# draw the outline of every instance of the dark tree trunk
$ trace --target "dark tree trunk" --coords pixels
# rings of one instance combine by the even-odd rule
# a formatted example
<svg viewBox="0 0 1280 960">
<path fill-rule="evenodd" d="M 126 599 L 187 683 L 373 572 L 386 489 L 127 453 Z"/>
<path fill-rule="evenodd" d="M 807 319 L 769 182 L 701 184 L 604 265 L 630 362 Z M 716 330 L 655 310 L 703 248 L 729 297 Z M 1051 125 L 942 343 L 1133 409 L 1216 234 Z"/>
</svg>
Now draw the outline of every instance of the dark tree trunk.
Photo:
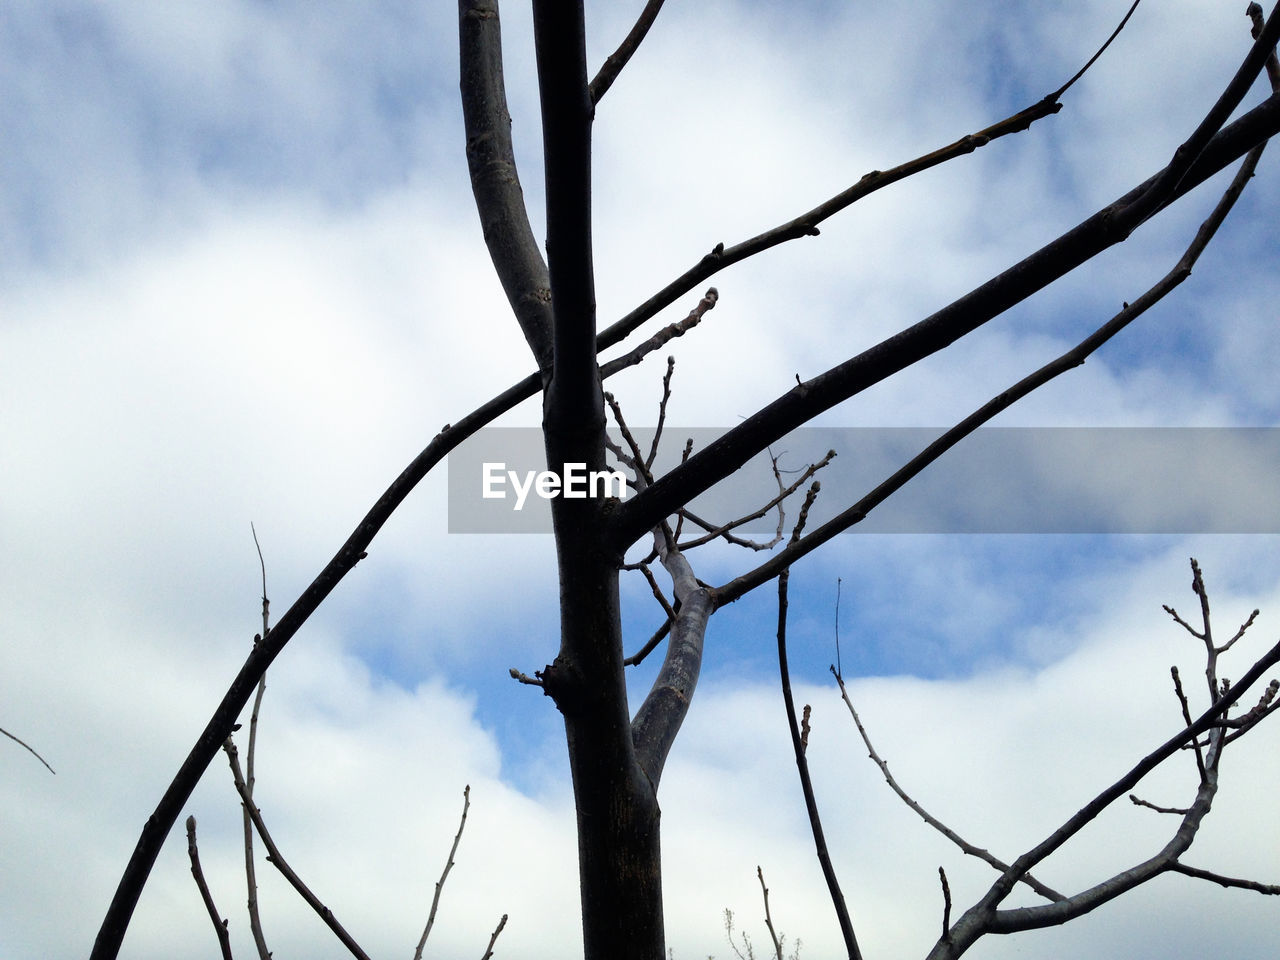
<svg viewBox="0 0 1280 960">
<path fill-rule="evenodd" d="M 607 520 L 616 502 L 559 498 L 552 501 L 560 584 L 561 645 L 558 657 L 541 673 L 544 687 L 564 716 L 576 806 L 585 960 L 661 960 L 665 953 L 660 875 L 659 814 L 654 787 L 637 762 L 625 685 L 618 587 L 620 556 L 604 547 Z M 582 3 L 563 0 L 534 0 L 534 23 L 542 110 L 547 211 L 547 256 L 551 292 L 553 366 L 544 397 L 544 434 L 549 469 L 562 474 L 566 463 L 584 464 L 589 471 L 604 470 L 605 426 L 603 392 L 597 358 L 591 227 L 591 124 L 594 111 L 587 83 Z"/>
</svg>

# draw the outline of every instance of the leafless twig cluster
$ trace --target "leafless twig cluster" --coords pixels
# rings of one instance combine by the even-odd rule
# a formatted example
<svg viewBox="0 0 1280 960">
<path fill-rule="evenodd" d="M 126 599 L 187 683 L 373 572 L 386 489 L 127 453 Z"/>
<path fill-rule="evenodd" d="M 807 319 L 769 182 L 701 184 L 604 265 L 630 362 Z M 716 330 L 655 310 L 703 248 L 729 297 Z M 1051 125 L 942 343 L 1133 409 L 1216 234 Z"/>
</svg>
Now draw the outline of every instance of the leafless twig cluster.
<svg viewBox="0 0 1280 960">
<path fill-rule="evenodd" d="M 269 832 L 261 811 L 254 799 L 254 770 L 259 714 L 266 684 L 265 675 L 260 679 L 250 718 L 248 744 L 243 769 L 234 739 L 229 735 L 223 743 L 235 788 L 241 799 L 245 824 L 243 845 L 246 877 L 248 918 L 259 960 L 270 960 L 272 955 L 266 944 L 259 907 L 253 839 L 255 831 L 266 850 L 266 861 L 272 864 L 356 960 L 369 960 L 368 954 L 289 864 Z M 194 880 L 212 922 L 223 960 L 232 960 L 228 920 L 218 913 L 200 863 L 194 815 L 186 821 L 189 859 Z M 435 921 L 445 881 L 453 867 L 470 807 L 470 785 L 463 792 L 464 803 L 458 827 L 444 867 L 435 887 L 425 927 L 415 949 L 414 960 L 421 960 L 424 948 Z M 263 632 L 253 638 L 256 646 L 270 632 L 265 563 L 254 529 L 254 538 L 262 572 L 262 610 Z M 508 919 L 504 913 L 490 938 L 481 960 L 492 957 L 495 944 Z"/>
<path fill-rule="evenodd" d="M 965 953 L 980 937 L 1059 925 L 1083 915 L 1159 875 L 1170 872 L 1267 895 L 1280 895 L 1280 885 L 1226 876 L 1187 864 L 1183 859 L 1211 808 L 1218 789 L 1221 758 L 1226 747 L 1253 729 L 1276 710 L 1280 680 L 1272 679 L 1250 707 L 1239 713 L 1239 703 L 1280 660 L 1280 642 L 1257 658 L 1234 684 L 1218 674 L 1218 657 L 1240 641 L 1259 613 L 1255 610 L 1229 640 L 1218 644 L 1213 638 L 1208 595 L 1198 563 L 1192 558 L 1193 590 L 1200 602 L 1200 627 L 1193 627 L 1171 607 L 1165 607 L 1174 620 L 1205 646 L 1207 705 L 1196 717 L 1175 666 L 1172 672 L 1181 728 L 1032 848 L 1009 863 L 958 835 L 905 791 L 876 750 L 852 702 L 843 677 L 832 666 L 831 670 L 869 755 L 892 790 L 929 825 L 966 854 L 988 863 L 999 875 L 988 891 L 953 923 L 951 894 L 944 870 L 939 868 L 944 903 L 942 935 L 928 955 L 929 960 L 951 960 Z M 1107 807 L 1126 796 L 1136 805 L 1177 819 L 1167 843 L 1145 860 L 1072 894 L 1061 893 L 1031 875 L 1055 852 L 1078 835 Z M 1148 774 L 1183 751 L 1194 752 L 1198 781 L 1187 805 L 1179 807 L 1160 806 L 1131 792 Z M 1005 908 L 1000 906 L 1019 883 L 1028 887 L 1046 902 L 1035 907 Z"/>
</svg>

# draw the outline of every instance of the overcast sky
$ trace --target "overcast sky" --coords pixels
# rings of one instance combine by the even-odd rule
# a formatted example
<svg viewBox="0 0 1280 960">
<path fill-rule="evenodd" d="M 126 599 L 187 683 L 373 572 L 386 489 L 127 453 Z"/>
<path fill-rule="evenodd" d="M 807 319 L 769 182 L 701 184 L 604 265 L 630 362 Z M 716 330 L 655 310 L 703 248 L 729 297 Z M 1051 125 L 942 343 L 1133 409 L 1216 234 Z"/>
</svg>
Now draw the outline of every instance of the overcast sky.
<svg viewBox="0 0 1280 960">
<path fill-rule="evenodd" d="M 139 831 L 261 628 L 255 523 L 277 618 L 321 568 L 386 485 L 435 433 L 529 372 L 532 362 L 488 262 L 466 181 L 453 4 L 18 0 L 0 9 L 0 725 L 38 749 L 58 774 L 0 738 L 0 952 L 8 960 L 85 956 Z M 1199 557 L 1226 636 L 1257 606 L 1262 616 L 1221 672 L 1233 678 L 1275 638 L 1280 616 L 1280 542 L 1275 535 L 932 535 L 845 535 L 792 571 L 791 657 L 798 701 L 814 705 L 810 760 L 836 864 L 867 958 L 922 957 L 938 933 L 942 864 L 959 910 L 979 897 L 992 878 L 922 825 L 883 785 L 833 687 L 839 579 L 840 665 L 881 753 L 914 796 L 973 842 L 1011 859 L 1038 841 L 1178 726 L 1167 667 L 1199 676 L 1203 653 L 1159 608 L 1194 611 L 1187 557 Z M 553 545 L 549 535 L 449 535 L 444 465 L 430 475 L 272 668 L 262 719 L 257 798 L 284 854 L 374 956 L 411 955 L 470 783 L 472 809 L 427 952 L 438 957 L 479 956 L 499 916 L 510 914 L 498 956 L 562 959 L 580 950 L 573 814 L 561 725 L 550 701 L 506 675 L 541 668 L 558 647 Z M 619 317 L 705 254 L 787 220 L 860 179 L 987 126 L 1060 86 L 1122 17 L 1126 3 L 785 4 L 668 3 L 640 53 L 600 104 L 595 125 L 595 256 L 601 324 Z M 926 315 L 1066 230 L 1164 165 L 1234 72 L 1250 41 L 1243 6 L 1174 1 L 1146 5 L 1051 119 L 859 203 L 806 238 L 721 273 L 717 308 L 672 350 L 677 361 L 669 421 L 685 428 L 728 427 L 790 387 Z M 771 586 L 712 618 L 702 683 L 661 785 L 668 941 L 677 960 L 727 956 L 722 911 L 764 944 L 756 865 L 765 870 L 775 924 L 814 958 L 839 956 L 839 936 L 808 837 L 776 677 Z M 1280 413 L 1276 156 L 1270 156 L 1189 282 L 1093 359 L 997 420 L 1004 426 L 1276 426 Z M 944 427 L 1076 341 L 1169 270 L 1216 199 L 1220 179 L 1143 227 L 1125 244 L 931 360 L 822 417 L 825 427 Z M 976 946 L 978 957 L 1273 956 L 1278 906 L 1264 898 L 1169 876 L 1069 927 Z M 1187 863 L 1280 883 L 1276 732 L 1264 728 L 1230 752 L 1219 801 Z M 178 830 L 167 843 L 125 942 L 126 958 L 216 955 Z M 199 820 L 202 858 L 239 956 L 249 956 L 236 797 L 220 757 L 186 807 Z M 1072 892 L 1151 855 L 1169 838 L 1170 818 L 1128 806 L 1108 814 L 1038 875 Z M 541 234 L 540 137 L 527 8 L 504 7 L 504 50 L 515 141 L 535 232 Z M 277 957 L 340 957 L 344 952 L 267 864 L 260 866 L 266 938 Z M 640 2 L 588 5 L 589 59 L 594 69 L 626 33 Z M 612 382 L 633 423 L 654 423 L 662 355 Z M 624 583 L 628 651 L 642 645 L 661 615 L 641 580 Z M 1195 769 L 1185 756 L 1141 790 L 1150 801 L 1179 807 L 1194 791 Z M 1206 490 L 1238 468 L 1191 451 L 1167 484 Z M 722 584 L 759 558 L 721 550 L 693 560 L 702 579 Z M 1160 495 L 1111 474 L 1101 480 L 1138 506 Z M 865 491 L 832 482 L 822 494 L 832 510 Z M 537 426 L 536 400 L 504 417 L 504 426 Z M 699 290 L 645 329 L 685 316 Z"/>
</svg>

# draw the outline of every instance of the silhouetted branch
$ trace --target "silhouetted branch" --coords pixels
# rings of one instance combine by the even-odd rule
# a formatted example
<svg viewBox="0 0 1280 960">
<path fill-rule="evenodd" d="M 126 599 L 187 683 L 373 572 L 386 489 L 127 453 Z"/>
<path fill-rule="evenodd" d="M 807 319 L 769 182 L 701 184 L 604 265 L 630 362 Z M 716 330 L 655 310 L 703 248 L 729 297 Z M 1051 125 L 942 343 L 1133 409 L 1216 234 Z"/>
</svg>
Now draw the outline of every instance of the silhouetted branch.
<svg viewBox="0 0 1280 960">
<path fill-rule="evenodd" d="M 779 487 L 779 494 L 752 513 L 719 526 L 714 526 L 685 509 L 679 512 L 692 522 L 708 531 L 705 535 L 681 543 L 681 550 L 689 550 L 716 539 L 724 539 L 728 542 L 756 550 L 770 550 L 782 540 L 785 515 L 781 505 L 810 478 L 830 463 L 836 455 L 835 450 L 829 450 L 826 455 L 817 462 L 808 466 L 794 482 L 784 487 L 781 481 L 777 458 L 770 454 L 773 471 Z M 765 544 L 741 538 L 729 536 L 729 532 L 763 516 L 776 507 L 778 511 L 778 527 L 774 538 Z"/>
<path fill-rule="evenodd" d="M 271 960 L 271 952 L 267 946 L 261 922 L 256 877 L 256 868 L 253 844 L 253 824 L 247 807 L 242 807 L 243 839 L 247 895 L 247 910 L 250 928 L 260 960 Z M 252 798 L 255 782 L 255 764 L 257 736 L 260 710 L 266 687 L 265 672 L 259 680 L 250 715 L 248 743 L 246 751 L 245 780 L 248 794 Z M 265 562 L 253 523 L 251 529 L 260 561 L 262 580 L 262 611 L 263 633 L 255 638 L 255 644 L 270 633 L 268 592 L 266 581 Z"/>
<path fill-rule="evenodd" d="M 1124 28 L 1139 4 L 1141 0 L 1135 0 L 1114 31 L 1082 68 L 1051 96 L 1055 101 L 1083 76 L 1102 55 Z"/>
<path fill-rule="evenodd" d="M 939 866 L 938 870 L 943 898 L 944 903 L 942 919 L 942 939 L 945 940 L 949 939 L 950 933 L 950 919 L 952 903 L 950 887 L 943 867 Z"/>
<path fill-rule="evenodd" d="M 1192 722 L 1189 703 L 1181 684 L 1180 675 L 1176 666 L 1171 666 L 1171 672 L 1176 696 L 1179 701 L 1183 719 L 1186 725 L 1190 726 Z M 1191 746 L 1194 750 L 1201 781 L 1202 783 L 1206 776 L 1206 771 L 1202 746 L 1198 737 L 1192 741 Z"/>
<path fill-rule="evenodd" d="M 224 745 L 236 788 L 268 853 L 268 859 L 323 921 L 340 941 L 357 960 L 371 960 L 368 956 L 339 922 L 330 909 L 323 904 L 285 860 L 271 837 L 259 810 L 247 788 L 238 758 L 238 751 L 229 737 Z"/>
<path fill-rule="evenodd" d="M 200 864 L 196 836 L 196 820 L 194 816 L 188 816 L 186 823 L 189 862 L 192 874 L 215 931 L 223 960 L 233 960 L 228 931 L 228 921 L 221 917 L 215 905 Z"/>
<path fill-rule="evenodd" d="M 601 378 L 606 379 L 621 371 L 639 363 L 650 354 L 659 349 L 672 339 L 680 337 L 698 325 L 707 312 L 713 308 L 718 300 L 718 291 L 712 286 L 695 307 L 683 320 L 667 325 L 627 353 L 600 365 Z M 598 342 L 597 349 L 604 349 Z"/>
<path fill-rule="evenodd" d="M 136 904 L 164 841 L 195 786 L 224 741 L 230 735 L 238 717 L 273 660 L 334 588 L 367 555 L 366 550 L 387 520 L 426 474 L 465 439 L 537 391 L 539 379 L 533 374 L 481 406 L 455 424 L 445 426 L 391 484 L 357 526 L 339 550 L 296 601 L 266 638 L 256 644 L 146 823 L 99 929 L 89 960 L 115 960 Z"/>
<path fill-rule="evenodd" d="M 51 774 L 57 774 L 53 769 L 35 749 L 13 734 L 0 727 L 0 733 L 17 743 L 30 753 L 49 770 Z"/>
<path fill-rule="evenodd" d="M 469 784 L 464 787 L 464 804 L 458 828 L 440 877 L 435 885 L 433 897 L 426 925 L 414 953 L 414 960 L 421 960 L 423 950 L 435 920 L 439 902 L 443 887 L 449 873 L 454 865 L 454 860 L 465 825 L 469 806 Z"/>
<path fill-rule="evenodd" d="M 1129 799 L 1135 806 L 1144 807 L 1159 813 L 1170 814 L 1185 816 L 1190 812 L 1190 808 L 1176 808 L 1159 806 L 1144 800 L 1138 797 L 1134 794 L 1130 794 Z"/>
<path fill-rule="evenodd" d="M 782 946 L 772 922 L 769 904 L 769 892 L 762 873 L 762 869 L 758 864 L 757 871 L 758 879 L 760 884 L 765 914 L 765 923 L 773 943 L 776 960 L 784 960 Z"/>
<path fill-rule="evenodd" d="M 663 4 L 663 0 L 648 0 L 645 6 L 631 30 L 616 51 L 607 58 L 589 85 L 590 97 L 593 103 L 598 103 L 636 51 L 656 18 Z"/>
<path fill-rule="evenodd" d="M 647 564 L 642 564 L 640 569 L 650 586 L 653 595 L 663 609 L 668 621 L 674 620 L 676 613 L 675 611 L 667 600 L 651 570 Z"/>
<path fill-rule="evenodd" d="M 1204 818 L 1209 814 L 1218 788 L 1220 757 L 1227 743 L 1224 724 L 1233 705 L 1271 668 L 1280 662 L 1280 642 L 1258 659 L 1234 687 L 1216 683 L 1216 650 L 1210 639 L 1205 642 L 1208 680 L 1217 694 L 1201 716 L 1146 756 L 1118 781 L 1103 791 L 1034 848 L 1021 856 L 935 945 L 929 956 L 930 960 L 953 960 L 986 933 L 1003 934 L 1061 924 L 1084 914 L 1165 872 L 1177 872 L 1230 886 L 1237 885 L 1267 893 L 1280 892 L 1280 887 L 1228 878 L 1181 865 L 1180 857 L 1190 848 Z M 1155 855 L 1081 892 L 1045 905 L 1012 909 L 997 909 L 1016 883 L 1032 869 L 1078 833 L 1114 801 L 1127 792 L 1135 804 L 1180 817 L 1174 835 Z M 1177 751 L 1207 731 L 1208 735 L 1201 767 L 1201 776 L 1192 803 L 1185 808 L 1162 808 L 1138 799 L 1131 791 L 1138 782 Z M 1197 563 L 1192 559 L 1193 589 L 1199 597 L 1206 617 L 1204 638 L 1211 638 L 1207 593 Z"/>
<path fill-rule="evenodd" d="M 496 272 L 540 370 L 550 371 L 552 326 L 551 287 L 547 269 L 530 226 L 515 161 L 504 83 L 499 12 L 496 0 L 459 0 L 460 82 L 469 173 L 484 238 Z"/>
<path fill-rule="evenodd" d="M 1265 884 L 1254 881 L 1229 877 L 1212 872 L 1188 866 L 1178 861 L 1170 867 L 1171 872 L 1179 873 L 1187 876 L 1212 882 L 1227 888 L 1236 888 L 1249 890 L 1271 896 L 1280 896 L 1280 885 L 1272 884 Z"/>
<path fill-rule="evenodd" d="M 1010 867 L 987 850 L 970 843 L 927 811 L 901 787 L 891 773 L 888 765 L 876 751 L 860 718 L 852 703 L 843 679 L 833 665 L 831 671 L 838 683 L 842 697 L 851 715 L 871 759 L 880 770 L 887 784 L 900 799 L 929 825 L 958 847 L 964 853 L 982 860 L 999 871 L 1008 871 Z M 1026 873 L 1019 879 L 1047 900 L 1053 901 L 1064 900 L 1065 896 Z"/>
<path fill-rule="evenodd" d="M 493 949 L 498 937 L 503 930 L 507 922 L 508 918 L 508 914 L 503 914 L 497 926 L 491 935 L 485 952 L 482 956 L 481 960 L 490 960 L 493 955 Z"/>
<path fill-rule="evenodd" d="M 791 687 L 786 646 L 786 623 L 787 619 L 789 570 L 784 570 L 778 578 L 778 608 L 777 639 L 780 679 L 788 725 L 805 805 L 815 845 L 815 852 L 824 876 L 838 921 L 849 960 L 862 960 L 852 922 L 827 847 L 806 758 L 806 738 L 798 726 Z"/>
<path fill-rule="evenodd" d="M 1132 13 L 1132 7 L 1113 35 L 1077 74 L 1055 92 L 1000 121 L 954 142 L 885 171 L 875 170 L 866 174 L 855 184 L 821 204 L 789 221 L 747 240 L 728 246 L 720 242 L 696 264 L 636 308 L 601 332 L 602 348 L 618 342 L 687 292 L 725 268 L 780 244 L 803 237 L 819 235 L 818 225 L 871 193 L 976 150 L 999 138 L 1028 129 L 1035 121 L 1056 113 L 1062 108 L 1059 98 L 1096 60 L 1111 42 Z"/>
<path fill-rule="evenodd" d="M 776 576 L 779 571 L 862 520 L 875 508 L 964 438 L 1004 410 L 1050 381 L 1084 363 L 1087 357 L 1174 290 L 1185 279 L 1251 178 L 1264 147 L 1264 142 L 1250 151 L 1212 212 L 1201 225 L 1191 243 L 1173 269 L 1132 303 L 1126 303 L 1121 311 L 1074 347 L 999 394 L 943 434 L 864 497 L 797 543 L 789 545 L 756 569 L 740 576 L 716 591 L 718 603 L 729 603 Z M 1204 638 L 1183 621 L 1171 607 L 1167 611 L 1196 637 Z M 1267 103 L 1279 102 L 1275 95 Z M 650 489 L 656 489 L 661 480 Z"/>
<path fill-rule="evenodd" d="M 643 661 L 669 633 L 674 620 L 669 617 L 651 636 L 649 640 L 634 654 L 625 658 L 623 662 L 624 666 L 632 666 L 637 665 Z"/>
<path fill-rule="evenodd" d="M 1044 247 L 936 313 L 777 398 L 621 506 L 612 516 L 612 545 L 624 550 L 656 522 L 734 472 L 767 446 L 814 417 L 954 342 L 1115 244 L 1123 241 L 1139 224 L 1280 130 L 1280 95 L 1274 95 L 1213 137 L 1185 173 L 1173 178 L 1166 174 L 1183 165 L 1181 152 L 1163 170 Z"/>
</svg>

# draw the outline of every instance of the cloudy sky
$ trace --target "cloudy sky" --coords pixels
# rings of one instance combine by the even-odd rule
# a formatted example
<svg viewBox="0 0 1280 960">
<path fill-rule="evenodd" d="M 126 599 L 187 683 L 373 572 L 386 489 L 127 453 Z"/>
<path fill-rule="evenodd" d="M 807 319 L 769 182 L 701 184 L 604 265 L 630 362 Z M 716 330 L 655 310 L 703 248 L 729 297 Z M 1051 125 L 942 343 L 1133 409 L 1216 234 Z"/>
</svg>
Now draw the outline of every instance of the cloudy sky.
<svg viewBox="0 0 1280 960">
<path fill-rule="evenodd" d="M 0 952 L 9 960 L 85 956 L 140 828 L 260 630 L 260 572 L 249 523 L 261 540 L 274 614 L 287 609 L 390 480 L 437 431 L 529 372 L 531 361 L 487 261 L 468 186 L 458 103 L 455 9 L 448 3 L 168 3 L 20 0 L 0 10 L 0 637 L 0 725 L 41 751 L 56 777 L 12 741 L 0 739 Z M 1274 535 L 923 534 L 845 536 L 793 570 L 791 656 L 799 700 L 815 710 L 810 756 L 836 864 L 867 957 L 922 957 L 939 927 L 938 865 L 946 866 L 958 908 L 977 898 L 990 880 L 892 797 L 869 762 L 826 670 L 836 657 L 837 595 L 841 666 L 880 750 L 908 789 L 967 838 L 1009 859 L 1029 848 L 1178 725 L 1167 667 L 1200 672 L 1196 646 L 1159 608 L 1194 609 L 1187 557 L 1201 559 L 1223 632 L 1261 606 L 1261 619 L 1223 674 L 1237 677 L 1280 624 L 1280 543 Z M 374 956 L 412 953 L 470 783 L 471 812 L 428 951 L 438 957 L 480 956 L 499 915 L 510 914 L 499 956 L 561 958 L 580 950 L 573 819 L 561 728 L 549 701 L 506 675 L 546 664 L 557 650 L 553 545 L 548 536 L 448 534 L 445 467 L 431 474 L 272 669 L 262 718 L 257 796 L 282 851 Z M 595 130 L 596 261 L 601 322 L 611 322 L 706 253 L 787 220 L 859 179 L 984 127 L 1059 87 L 1123 15 L 1124 3 L 775 4 L 669 3 L 639 55 L 600 104 Z M 935 310 L 1076 223 L 1161 167 L 1212 102 L 1248 47 L 1245 7 L 1178 0 L 1145 7 L 1052 119 L 856 205 L 821 232 L 718 275 L 719 306 L 679 343 L 670 421 L 686 428 L 728 427 L 789 387 Z M 838 956 L 838 934 L 811 851 L 775 676 L 772 589 L 713 618 L 701 688 L 662 782 L 668 942 L 679 960 L 725 955 L 724 908 L 761 944 L 767 940 L 754 871 L 764 867 L 775 921 L 812 958 Z M 1271 156 L 1188 283 L 1087 364 L 1001 417 L 1003 426 L 1275 426 L 1280 413 L 1276 156 Z M 1216 197 L 1211 185 L 1145 226 L 1127 243 L 928 362 L 821 418 L 830 427 L 943 427 L 1073 343 L 1170 269 Z M 1069 927 L 977 946 L 981 957 L 1272 955 L 1278 906 L 1262 898 L 1169 876 Z M 1231 752 L 1219 801 L 1188 863 L 1280 883 L 1275 731 L 1262 730 Z M 129 958 L 216 955 L 177 832 L 163 852 L 124 946 Z M 240 808 L 220 758 L 191 799 L 206 869 L 239 956 L 250 956 L 238 842 Z M 1056 888 L 1080 889 L 1155 852 L 1171 829 L 1161 815 L 1128 807 L 1109 814 L 1039 873 Z M 510 3 L 503 26 L 514 135 L 535 232 L 541 232 L 540 141 L 527 8 Z M 277 957 L 344 954 L 267 865 L 260 867 L 265 933 Z M 653 423 L 662 368 L 658 357 L 612 384 L 635 423 Z M 640 3 L 589 5 L 590 62 L 598 65 L 625 33 Z M 1191 450 L 1165 483 L 1213 494 L 1238 467 Z M 641 581 L 624 585 L 629 649 L 654 629 L 659 612 Z M 1143 788 L 1150 801 L 1176 806 L 1189 800 L 1195 774 L 1185 758 Z M 756 560 L 726 550 L 693 559 L 702 578 L 720 584 Z M 1160 495 L 1108 470 L 1101 480 L 1137 506 Z M 833 509 L 865 491 L 830 482 L 822 494 Z M 540 410 L 528 402 L 501 424 L 535 427 Z M 697 302 L 691 294 L 660 318 L 678 320 Z"/>
</svg>

